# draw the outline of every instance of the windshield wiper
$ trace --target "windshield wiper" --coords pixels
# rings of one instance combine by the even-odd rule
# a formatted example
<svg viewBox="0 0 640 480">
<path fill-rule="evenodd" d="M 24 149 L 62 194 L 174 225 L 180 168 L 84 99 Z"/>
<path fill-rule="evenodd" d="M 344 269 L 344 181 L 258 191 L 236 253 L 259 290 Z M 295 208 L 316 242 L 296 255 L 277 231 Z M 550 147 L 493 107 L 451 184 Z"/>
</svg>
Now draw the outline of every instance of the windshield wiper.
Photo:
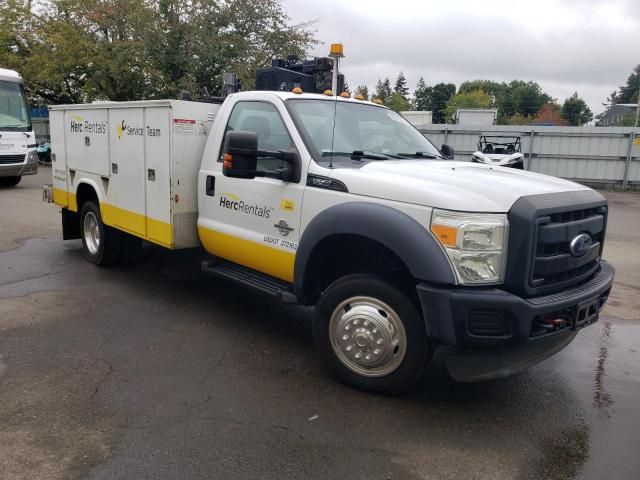
<svg viewBox="0 0 640 480">
<path fill-rule="evenodd" d="M 419 158 L 432 159 L 445 159 L 445 158 L 438 155 L 430 154 L 423 152 L 416 152 L 414 153 L 397 153 L 396 155 L 403 157 Z"/>
<path fill-rule="evenodd" d="M 385 154 L 380 154 L 375 152 L 371 152 L 359 150 L 355 150 L 351 152 L 322 152 L 322 157 L 335 156 L 345 156 L 350 157 L 356 159 L 384 160 L 390 158 Z"/>
</svg>

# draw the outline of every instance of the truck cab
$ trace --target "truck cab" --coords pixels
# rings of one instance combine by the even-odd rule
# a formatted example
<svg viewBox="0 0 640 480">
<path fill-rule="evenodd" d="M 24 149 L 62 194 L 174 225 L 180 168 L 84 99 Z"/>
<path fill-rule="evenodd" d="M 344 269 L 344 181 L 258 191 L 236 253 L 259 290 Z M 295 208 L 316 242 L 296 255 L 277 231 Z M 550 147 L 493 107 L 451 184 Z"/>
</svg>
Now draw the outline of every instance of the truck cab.
<svg viewBox="0 0 640 480">
<path fill-rule="evenodd" d="M 398 114 L 379 104 L 333 95 L 306 94 L 295 88 L 293 92 L 242 92 L 229 95 L 219 107 L 188 107 L 179 102 L 134 102 L 55 108 L 52 117 L 54 168 L 59 175 L 56 194 L 49 196 L 63 207 L 63 238 L 82 238 L 86 258 L 97 265 L 114 264 L 142 239 L 173 249 L 202 245 L 203 271 L 278 296 L 281 300 L 315 307 L 313 333 L 316 349 L 331 372 L 342 382 L 372 392 L 398 392 L 417 381 L 435 350 L 445 350 L 447 369 L 457 381 L 475 381 L 510 375 L 546 358 L 568 345 L 582 328 L 594 323 L 608 298 L 615 270 L 602 257 L 608 208 L 603 196 L 585 186 L 545 175 L 449 159 L 451 148 L 438 148 Z M 88 126 L 103 119 L 99 129 L 84 129 L 74 142 L 71 122 L 80 109 Z M 98 159 L 88 151 L 94 144 L 113 158 Z M 89 162 L 100 161 L 101 172 L 92 174 Z M 151 233 L 160 231 L 167 232 L 162 242 Z M 64 155 L 73 155 L 71 170 L 65 163 Z M 164 137 L 165 148 L 149 146 Z M 150 120 L 164 118 L 161 129 Z"/>
<path fill-rule="evenodd" d="M 16 186 L 20 181 L 22 176 L 37 173 L 38 159 L 36 151 L 36 141 L 32 125 L 22 79 L 18 73 L 12 70 L 0 68 L 0 186 Z"/>
</svg>

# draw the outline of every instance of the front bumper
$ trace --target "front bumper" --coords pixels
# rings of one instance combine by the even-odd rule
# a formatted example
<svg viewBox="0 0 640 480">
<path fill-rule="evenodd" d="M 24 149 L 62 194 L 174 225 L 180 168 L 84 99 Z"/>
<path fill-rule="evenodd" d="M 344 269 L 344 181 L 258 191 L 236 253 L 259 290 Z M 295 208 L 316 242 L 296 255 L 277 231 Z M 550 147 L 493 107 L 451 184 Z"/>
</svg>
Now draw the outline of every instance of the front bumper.
<svg viewBox="0 0 640 480">
<path fill-rule="evenodd" d="M 27 153 L 23 162 L 19 163 L 12 163 L 4 164 L 0 163 L 0 177 L 9 177 L 29 175 L 36 174 L 38 171 L 38 157 L 36 156 L 30 160 L 30 155 Z"/>
<path fill-rule="evenodd" d="M 606 303 L 613 281 L 615 270 L 609 263 L 602 261 L 600 271 L 584 284 L 562 291 L 543 296 L 523 298 L 500 289 L 442 288 L 423 283 L 418 285 L 417 292 L 421 303 L 428 335 L 433 341 L 453 348 L 457 355 L 447 362 L 448 371 L 459 381 L 473 381 L 510 375 L 552 355 L 566 346 L 574 337 L 577 330 L 597 320 L 597 313 Z M 548 319 L 563 318 L 562 327 L 553 329 L 541 336 L 537 327 Z"/>
</svg>

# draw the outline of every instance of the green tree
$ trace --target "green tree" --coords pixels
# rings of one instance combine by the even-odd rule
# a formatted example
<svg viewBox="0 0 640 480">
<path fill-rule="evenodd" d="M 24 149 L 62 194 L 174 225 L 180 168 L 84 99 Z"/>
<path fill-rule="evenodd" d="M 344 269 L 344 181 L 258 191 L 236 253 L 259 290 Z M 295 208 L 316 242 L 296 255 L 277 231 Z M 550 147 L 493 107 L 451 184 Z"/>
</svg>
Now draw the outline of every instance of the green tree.
<svg viewBox="0 0 640 480">
<path fill-rule="evenodd" d="M 365 85 L 359 85 L 355 90 L 354 95 L 361 95 L 364 99 L 365 100 L 369 100 L 369 96 L 368 87 Z"/>
<path fill-rule="evenodd" d="M 637 103 L 640 90 L 640 64 L 634 68 L 632 72 L 628 77 L 625 85 L 620 87 L 619 92 L 616 97 L 616 103 Z"/>
<path fill-rule="evenodd" d="M 487 93 L 481 90 L 477 90 L 466 93 L 459 93 L 451 97 L 447 103 L 445 111 L 446 121 L 453 123 L 455 119 L 456 110 L 463 108 L 475 108 L 480 109 L 487 108 L 491 108 L 492 104 L 492 99 Z"/>
<path fill-rule="evenodd" d="M 411 109 L 411 104 L 400 92 L 394 92 L 389 95 L 384 103 L 388 107 L 393 110 L 397 112 L 403 111 L 407 111 Z"/>
<path fill-rule="evenodd" d="M 383 102 L 387 101 L 386 100 L 392 93 L 388 77 L 383 81 L 379 79 L 377 83 L 375 92 L 373 97 L 379 99 Z"/>
<path fill-rule="evenodd" d="M 589 122 L 593 119 L 593 114 L 583 99 L 579 98 L 576 91 L 575 93 L 565 100 L 561 110 L 561 115 L 571 126 L 581 126 Z"/>
<path fill-rule="evenodd" d="M 407 81 L 402 71 L 401 71 L 398 76 L 396 80 L 394 88 L 394 92 L 400 94 L 403 98 L 407 99 L 408 94 L 409 90 L 407 86 Z"/>
<path fill-rule="evenodd" d="M 513 113 L 519 113 L 526 116 L 534 116 L 544 104 L 554 100 L 549 95 L 543 92 L 541 86 L 535 82 L 527 82 L 519 80 L 513 80 L 508 84 L 509 94 L 513 103 Z"/>
<path fill-rule="evenodd" d="M 430 101 L 428 110 L 432 111 L 432 115 L 433 123 L 445 123 L 446 115 L 445 110 L 450 99 L 456 92 L 456 88 L 454 84 L 437 83 L 439 84 L 434 85 L 430 94 Z"/>
<path fill-rule="evenodd" d="M 41 0 L 36 4 L 28 0 L 0 0 L 0 64 L 19 70 L 23 74 L 32 100 L 42 99 L 47 103 L 73 103 L 98 99 L 125 100 L 172 97 L 185 88 L 192 90 L 196 99 L 205 86 L 213 95 L 220 91 L 222 72 L 229 71 L 237 73 L 245 87 L 252 88 L 256 69 L 270 63 L 272 57 L 290 54 L 302 56 L 316 42 L 311 23 L 292 24 L 283 9 L 281 0 Z"/>
<path fill-rule="evenodd" d="M 413 106 L 415 110 L 422 111 L 428 111 L 431 106 L 431 98 L 432 88 L 427 86 L 423 78 L 421 76 L 417 83 L 414 91 Z"/>
</svg>

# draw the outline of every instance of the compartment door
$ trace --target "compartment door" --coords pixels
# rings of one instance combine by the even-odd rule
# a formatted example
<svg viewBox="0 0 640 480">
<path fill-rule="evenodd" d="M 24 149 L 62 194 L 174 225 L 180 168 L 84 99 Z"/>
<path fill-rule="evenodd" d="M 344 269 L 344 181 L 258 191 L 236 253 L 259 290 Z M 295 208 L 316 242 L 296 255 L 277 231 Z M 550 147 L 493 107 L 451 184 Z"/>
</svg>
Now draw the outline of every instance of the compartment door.
<svg viewBox="0 0 640 480">
<path fill-rule="evenodd" d="M 147 227 L 147 238 L 154 242 L 170 248 L 174 247 L 173 228 L 171 221 L 171 208 L 173 200 L 173 195 L 171 190 L 170 165 L 171 148 L 170 141 L 170 111 L 168 107 L 146 107 L 145 112 L 145 148 L 146 154 L 145 159 L 146 163 L 145 168 Z"/>
<path fill-rule="evenodd" d="M 109 111 L 110 162 L 111 173 L 107 191 L 107 199 L 101 208 L 104 222 L 141 237 L 146 237 L 146 213 L 145 190 L 146 185 L 145 156 L 145 125 L 143 108 L 114 108 Z"/>
</svg>

